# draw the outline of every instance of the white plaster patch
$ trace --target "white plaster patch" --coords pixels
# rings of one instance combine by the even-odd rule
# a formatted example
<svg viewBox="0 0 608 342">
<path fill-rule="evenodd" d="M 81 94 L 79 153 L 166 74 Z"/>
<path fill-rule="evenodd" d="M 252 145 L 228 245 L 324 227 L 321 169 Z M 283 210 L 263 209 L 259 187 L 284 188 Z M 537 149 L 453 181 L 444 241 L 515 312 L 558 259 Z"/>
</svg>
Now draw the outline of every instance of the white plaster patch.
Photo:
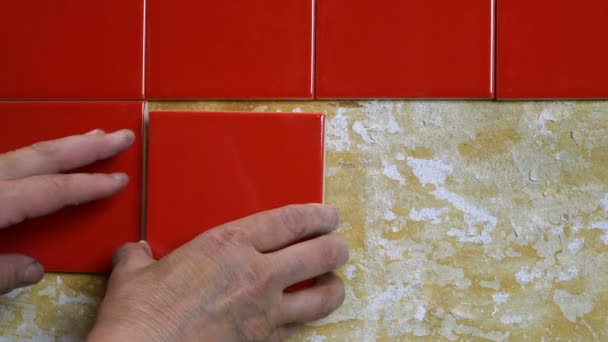
<svg viewBox="0 0 608 342">
<path fill-rule="evenodd" d="M 560 270 L 558 273 L 558 281 L 563 282 L 569 281 L 576 278 L 578 275 L 579 271 L 577 267 L 574 265 L 570 266 L 564 270 Z"/>
<path fill-rule="evenodd" d="M 392 115 L 390 115 L 389 118 L 389 123 L 388 132 L 392 134 L 399 133 L 403 132 L 403 130 Z"/>
<path fill-rule="evenodd" d="M 51 298 L 55 298 L 57 295 L 57 290 L 56 286 L 49 286 L 40 291 L 36 294 L 39 296 L 46 296 Z"/>
<path fill-rule="evenodd" d="M 593 310 L 593 303 L 592 299 L 586 296 L 573 295 L 566 291 L 560 289 L 556 289 L 554 294 L 553 301 L 559 306 L 562 313 L 569 321 L 575 323 L 577 319 L 582 317 Z"/>
<path fill-rule="evenodd" d="M 419 321 L 421 321 L 425 318 L 427 311 L 425 306 L 423 305 L 419 305 L 421 306 L 418 306 L 414 315 L 414 318 Z"/>
<path fill-rule="evenodd" d="M 27 293 L 32 286 L 27 286 L 29 287 L 24 287 L 15 289 L 1 296 L 13 299 L 19 296 L 25 292 L 27 295 Z"/>
<path fill-rule="evenodd" d="M 441 222 L 441 216 L 448 212 L 448 208 L 424 208 L 419 211 L 414 208 L 413 207 L 409 214 L 410 219 L 414 221 L 429 221 L 433 224 L 437 224 Z"/>
<path fill-rule="evenodd" d="M 293 109 L 292 112 L 295 113 L 301 113 L 302 111 L 303 110 L 299 107 L 297 107 Z"/>
<path fill-rule="evenodd" d="M 584 239 L 582 238 L 577 238 L 572 241 L 572 242 L 568 244 L 568 250 L 572 252 L 576 252 L 580 250 L 584 242 Z"/>
<path fill-rule="evenodd" d="M 600 237 L 604 244 L 608 245 L 608 221 L 601 221 L 603 222 L 598 222 L 594 223 L 591 225 L 591 229 L 599 229 L 603 231 L 604 233 L 605 234 Z"/>
<path fill-rule="evenodd" d="M 406 180 L 400 173 L 398 170 L 396 165 L 392 164 L 383 163 L 383 175 L 391 179 L 398 181 L 401 185 L 405 184 Z"/>
<path fill-rule="evenodd" d="M 539 115 L 538 117 L 538 121 L 540 129 L 540 133 L 545 136 L 551 136 L 552 132 L 547 128 L 546 123 L 549 122 L 554 122 L 555 120 L 552 115 L 551 111 L 549 108 L 545 108 Z"/>
<path fill-rule="evenodd" d="M 503 304 L 507 303 L 511 296 L 509 293 L 503 292 L 497 292 L 492 295 L 493 301 L 497 304 Z"/>
<path fill-rule="evenodd" d="M 366 128 L 365 128 L 361 122 L 357 121 L 356 121 L 352 127 L 352 130 L 362 137 L 361 138 L 367 143 L 371 143 L 373 141 L 369 135 Z"/>
<path fill-rule="evenodd" d="M 324 336 L 319 335 L 315 332 L 313 332 L 307 339 L 308 342 L 323 342 L 327 340 L 328 339 Z"/>
<path fill-rule="evenodd" d="M 407 160 L 408 165 L 411 167 L 414 174 L 419 180 L 422 185 L 431 184 L 438 186 L 444 183 L 447 177 L 452 174 L 453 170 L 452 166 L 440 160 L 432 159 L 431 160 L 408 157 Z"/>
<path fill-rule="evenodd" d="M 523 322 L 523 318 L 521 316 L 517 315 L 505 315 L 501 317 L 501 323 L 508 325 L 511 324 L 520 324 Z"/>
<path fill-rule="evenodd" d="M 485 231 L 480 232 L 474 228 L 470 228 L 466 230 L 456 228 L 452 228 L 447 232 L 447 236 L 452 237 L 458 238 L 458 241 L 465 243 L 488 244 L 492 242 L 492 237 Z"/>
<path fill-rule="evenodd" d="M 328 149 L 338 151 L 344 151 L 349 149 L 351 145 L 351 142 L 348 131 L 348 123 L 347 116 L 344 115 L 346 111 L 344 108 L 339 108 L 336 113 L 335 117 L 327 121 L 326 130 L 327 139 L 326 143 L 328 147 Z"/>
<path fill-rule="evenodd" d="M 498 280 L 489 281 L 481 280 L 479 283 L 480 286 L 484 288 L 494 289 L 495 290 L 499 290 L 500 288 L 500 281 Z"/>
<path fill-rule="evenodd" d="M 403 258 L 402 251 L 395 247 L 396 242 L 391 240 L 383 239 L 385 238 L 381 238 L 376 241 L 377 245 L 378 245 L 384 248 L 383 249 L 387 257 L 391 260 L 400 260 Z"/>
<path fill-rule="evenodd" d="M 396 215 L 393 211 L 386 209 L 384 213 L 384 219 L 388 221 L 392 221 L 396 219 Z"/>
<path fill-rule="evenodd" d="M 353 265 L 349 265 L 344 269 L 344 273 L 347 279 L 349 280 L 353 280 L 355 276 L 356 267 Z"/>
<path fill-rule="evenodd" d="M 405 160 L 405 155 L 402 153 L 400 152 L 396 154 L 395 159 L 401 161 Z"/>
<path fill-rule="evenodd" d="M 87 304 L 96 305 L 99 303 L 96 299 L 80 294 L 78 296 L 74 297 L 67 296 L 64 292 L 60 292 L 59 298 L 57 303 L 60 305 L 71 304 L 71 303 L 82 304 Z"/>
<path fill-rule="evenodd" d="M 456 209 L 464 212 L 464 219 L 468 227 L 467 229 L 453 228 L 448 231 L 448 236 L 457 237 L 462 242 L 484 244 L 488 244 L 492 242 L 492 238 L 490 234 L 496 227 L 498 222 L 496 218 L 483 209 L 478 208 L 468 204 L 463 197 L 448 191 L 447 189 L 440 187 L 430 193 L 438 199 L 449 201 Z M 479 231 L 475 225 L 484 224 L 484 228 Z"/>
<path fill-rule="evenodd" d="M 515 275 L 517 282 L 521 284 L 521 285 L 525 285 L 533 281 L 542 277 L 542 271 L 539 269 L 535 267 L 534 269 L 530 270 L 529 266 L 525 265 L 521 267 L 521 269 Z"/>
<path fill-rule="evenodd" d="M 390 307 L 394 305 L 411 292 L 411 288 L 406 288 L 401 284 L 396 285 L 390 285 L 385 288 L 382 292 L 370 294 L 368 309 L 371 317 L 368 318 L 376 320 L 380 318 L 380 313 L 384 311 L 388 307 Z"/>
<path fill-rule="evenodd" d="M 600 204 L 604 211 L 608 211 L 608 194 L 607 194 L 600 200 Z"/>
</svg>

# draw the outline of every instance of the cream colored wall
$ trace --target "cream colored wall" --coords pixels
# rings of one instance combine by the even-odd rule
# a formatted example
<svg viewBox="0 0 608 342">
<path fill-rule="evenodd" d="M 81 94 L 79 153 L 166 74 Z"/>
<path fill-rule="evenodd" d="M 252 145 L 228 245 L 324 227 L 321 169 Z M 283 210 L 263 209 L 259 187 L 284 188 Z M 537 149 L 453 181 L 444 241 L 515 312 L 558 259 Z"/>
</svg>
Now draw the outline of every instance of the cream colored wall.
<svg viewBox="0 0 608 342">
<path fill-rule="evenodd" d="M 412 101 L 316 102 L 176 102 L 151 104 L 150 109 L 295 111 L 328 113 L 327 138 L 326 203 L 341 209 L 343 220 L 340 230 L 351 241 L 351 262 L 340 271 L 346 282 L 347 296 L 344 306 L 328 318 L 310 325 L 296 340 L 321 341 L 426 340 L 542 340 L 605 340 L 608 336 L 608 189 L 608 102 L 512 102 Z M 84 336 L 92 323 L 105 283 L 102 277 L 81 275 L 49 275 L 37 286 L 0 297 L 0 335 L 26 338 L 40 337 L 77 338 Z"/>
</svg>

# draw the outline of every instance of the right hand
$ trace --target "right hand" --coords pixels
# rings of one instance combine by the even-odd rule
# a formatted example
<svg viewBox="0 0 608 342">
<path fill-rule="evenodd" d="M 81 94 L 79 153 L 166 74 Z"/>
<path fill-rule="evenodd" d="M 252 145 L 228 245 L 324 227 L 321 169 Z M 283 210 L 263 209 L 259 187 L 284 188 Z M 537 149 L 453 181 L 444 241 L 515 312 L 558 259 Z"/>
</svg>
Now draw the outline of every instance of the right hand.
<svg viewBox="0 0 608 342">
<path fill-rule="evenodd" d="M 196 340 L 215 341 L 256 341 L 281 340 L 291 334 L 301 323 L 322 318 L 340 306 L 344 298 L 344 285 L 333 271 L 348 261 L 348 247 L 344 238 L 332 233 L 340 222 L 337 212 L 322 205 L 311 204 L 290 206 L 257 214 L 210 230 L 158 261 L 153 259 L 149 246 L 144 242 L 128 244 L 115 253 L 115 266 L 95 326 L 89 337 L 91 341 L 192 341 Z M 315 286 L 291 293 L 284 293 L 285 288 L 302 281 L 318 276 Z"/>
</svg>

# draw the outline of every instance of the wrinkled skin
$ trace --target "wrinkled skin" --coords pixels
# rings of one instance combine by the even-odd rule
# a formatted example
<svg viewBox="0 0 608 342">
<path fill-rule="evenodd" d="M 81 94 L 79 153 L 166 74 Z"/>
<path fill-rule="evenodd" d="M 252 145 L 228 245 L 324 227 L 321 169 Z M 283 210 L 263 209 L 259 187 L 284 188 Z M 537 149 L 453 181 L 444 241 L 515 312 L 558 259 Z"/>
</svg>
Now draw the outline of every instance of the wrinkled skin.
<svg viewBox="0 0 608 342">
<path fill-rule="evenodd" d="M 193 341 L 197 340 L 240 341 L 279 341 L 292 334 L 301 323 L 322 318 L 335 310 L 344 300 L 344 284 L 333 272 L 348 261 L 348 246 L 343 238 L 333 233 L 340 220 L 336 211 L 319 204 L 289 206 L 257 214 L 210 230 L 157 261 L 146 242 L 130 243 L 117 250 L 114 256 L 114 269 L 94 327 L 89 337 L 89 341 Z M 85 134 L 41 143 L 0 156 L 0 229 L 30 218 L 48 214 L 69 205 L 75 205 L 110 196 L 121 190 L 129 182 L 126 174 L 58 174 L 96 161 L 114 156 L 130 146 L 135 138 L 132 132 L 124 130 L 108 134 L 99 129 Z M 36 260 L 24 255 L 0 255 L 0 292 L 5 293 L 17 287 L 34 284 L 42 278 L 45 269 Z M 315 285 L 295 292 L 284 292 L 289 286 L 311 278 L 317 278 Z"/>
</svg>

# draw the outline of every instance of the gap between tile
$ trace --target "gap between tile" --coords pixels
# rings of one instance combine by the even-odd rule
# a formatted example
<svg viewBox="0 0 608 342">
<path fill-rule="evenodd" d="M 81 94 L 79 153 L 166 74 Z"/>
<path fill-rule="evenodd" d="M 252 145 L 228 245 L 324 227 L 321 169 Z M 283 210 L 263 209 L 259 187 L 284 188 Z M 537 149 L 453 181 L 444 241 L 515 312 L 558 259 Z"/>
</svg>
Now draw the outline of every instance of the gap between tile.
<svg viewBox="0 0 608 342">
<path fill-rule="evenodd" d="M 140 234 L 141 240 L 147 240 L 147 233 L 146 229 L 147 223 L 147 212 L 148 174 L 148 133 L 149 111 L 149 102 L 145 100 L 144 106 L 142 124 L 142 164 L 142 184 L 141 215 L 141 220 L 140 218 L 141 226 L 141 232 Z"/>
</svg>

